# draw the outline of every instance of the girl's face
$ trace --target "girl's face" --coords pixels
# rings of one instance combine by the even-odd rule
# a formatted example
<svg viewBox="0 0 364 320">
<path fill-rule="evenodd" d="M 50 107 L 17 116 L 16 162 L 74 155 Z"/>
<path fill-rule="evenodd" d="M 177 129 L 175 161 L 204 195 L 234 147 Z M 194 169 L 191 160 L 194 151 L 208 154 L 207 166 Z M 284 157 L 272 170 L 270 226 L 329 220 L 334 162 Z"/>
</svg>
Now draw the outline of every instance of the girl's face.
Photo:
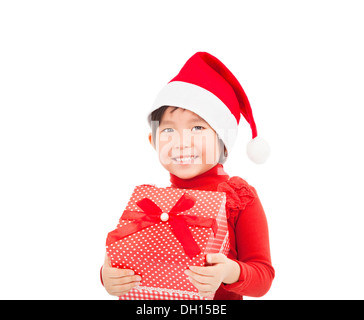
<svg viewBox="0 0 364 320">
<path fill-rule="evenodd" d="M 218 139 L 216 132 L 201 118 L 196 114 L 186 109 L 168 107 L 163 115 L 156 133 L 156 145 L 153 145 L 151 134 L 149 134 L 149 141 L 157 151 L 161 164 L 171 173 L 183 179 L 190 179 L 207 171 L 213 167 L 218 163 L 220 155 L 220 151 Z"/>
</svg>

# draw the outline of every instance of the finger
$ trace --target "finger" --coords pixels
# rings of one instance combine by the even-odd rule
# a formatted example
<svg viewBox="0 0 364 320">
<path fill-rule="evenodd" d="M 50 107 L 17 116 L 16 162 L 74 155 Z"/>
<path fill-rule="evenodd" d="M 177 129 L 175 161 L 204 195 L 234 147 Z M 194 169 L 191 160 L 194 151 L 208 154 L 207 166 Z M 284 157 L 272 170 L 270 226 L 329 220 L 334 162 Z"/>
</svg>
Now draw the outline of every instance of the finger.
<svg viewBox="0 0 364 320">
<path fill-rule="evenodd" d="M 106 253 L 105 255 L 104 266 L 112 267 L 111 266 L 111 262 L 109 257 Z"/>
<path fill-rule="evenodd" d="M 204 292 L 211 291 L 212 287 L 211 284 L 209 284 L 201 283 L 192 278 L 189 278 L 189 280 L 199 291 L 203 291 Z"/>
<path fill-rule="evenodd" d="M 139 282 L 141 281 L 141 277 L 138 275 L 134 275 L 136 276 L 125 277 L 115 278 L 112 282 L 112 286 L 117 286 L 126 284 L 135 282 Z"/>
<path fill-rule="evenodd" d="M 199 291 L 199 294 L 203 297 L 208 297 L 212 296 L 215 292 L 209 291 Z"/>
<path fill-rule="evenodd" d="M 217 253 L 215 254 L 208 254 L 206 255 L 206 259 L 207 263 L 215 264 L 218 263 L 224 263 L 226 260 L 226 256 L 221 253 Z"/>
<path fill-rule="evenodd" d="M 189 267 L 190 271 L 191 271 L 200 275 L 211 277 L 214 276 L 214 275 L 216 271 L 214 266 L 202 266 L 204 267 L 196 266 L 191 266 Z"/>
<path fill-rule="evenodd" d="M 200 283 L 210 283 L 212 279 L 212 277 L 210 276 L 203 275 L 193 272 L 190 270 L 185 270 L 185 274 L 191 278 L 199 282 Z"/>
<path fill-rule="evenodd" d="M 126 293 L 132 289 L 138 286 L 139 284 L 139 282 L 134 282 L 130 283 L 116 286 L 112 286 L 108 292 L 112 295 L 120 296 Z"/>
<path fill-rule="evenodd" d="M 113 278 L 127 277 L 130 276 L 134 275 L 134 271 L 129 269 L 125 269 L 111 268 L 106 268 L 108 269 L 104 271 L 106 272 L 108 277 Z"/>
</svg>

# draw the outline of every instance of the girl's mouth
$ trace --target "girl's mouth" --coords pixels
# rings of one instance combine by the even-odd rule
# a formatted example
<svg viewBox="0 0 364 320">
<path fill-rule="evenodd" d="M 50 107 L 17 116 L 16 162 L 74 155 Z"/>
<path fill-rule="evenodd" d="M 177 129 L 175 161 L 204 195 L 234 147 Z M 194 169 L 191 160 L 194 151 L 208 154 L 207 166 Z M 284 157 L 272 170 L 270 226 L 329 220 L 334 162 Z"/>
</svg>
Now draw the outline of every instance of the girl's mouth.
<svg viewBox="0 0 364 320">
<path fill-rule="evenodd" d="M 194 160 L 198 158 L 198 156 L 193 155 L 189 156 L 175 157 L 171 158 L 175 163 L 180 164 L 191 164 L 195 161 Z"/>
</svg>

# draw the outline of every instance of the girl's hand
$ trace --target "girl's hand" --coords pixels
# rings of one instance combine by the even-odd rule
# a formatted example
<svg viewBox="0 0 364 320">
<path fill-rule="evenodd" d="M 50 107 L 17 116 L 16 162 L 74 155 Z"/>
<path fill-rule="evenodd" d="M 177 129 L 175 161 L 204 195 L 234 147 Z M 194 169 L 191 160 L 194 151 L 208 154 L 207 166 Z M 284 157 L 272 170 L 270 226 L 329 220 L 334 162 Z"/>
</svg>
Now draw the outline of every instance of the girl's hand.
<svg viewBox="0 0 364 320">
<path fill-rule="evenodd" d="M 110 260 L 106 254 L 104 264 L 102 270 L 102 278 L 104 286 L 106 290 L 110 295 L 119 296 L 123 295 L 129 291 L 133 288 L 139 285 L 141 278 L 139 275 L 134 275 L 134 271 L 129 269 L 120 269 L 111 267 Z"/>
<path fill-rule="evenodd" d="M 189 279 L 194 286 L 199 290 L 199 294 L 204 297 L 208 297 L 215 293 L 222 283 L 230 284 L 238 281 L 240 274 L 240 267 L 238 263 L 228 258 L 224 255 L 220 253 L 215 254 L 207 254 L 206 259 L 207 263 L 212 264 L 210 265 L 201 267 L 197 266 L 190 266 L 189 270 L 185 270 L 185 274 L 189 276 Z"/>
</svg>

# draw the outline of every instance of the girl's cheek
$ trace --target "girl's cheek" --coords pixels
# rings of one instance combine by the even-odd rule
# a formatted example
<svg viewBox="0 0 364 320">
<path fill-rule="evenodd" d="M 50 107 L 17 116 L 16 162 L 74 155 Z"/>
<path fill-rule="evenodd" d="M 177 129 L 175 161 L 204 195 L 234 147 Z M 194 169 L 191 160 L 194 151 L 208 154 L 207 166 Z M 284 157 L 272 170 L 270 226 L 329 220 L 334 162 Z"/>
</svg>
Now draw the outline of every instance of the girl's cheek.
<svg viewBox="0 0 364 320">
<path fill-rule="evenodd" d="M 173 139 L 171 137 L 167 140 L 169 141 L 159 141 L 157 151 L 159 156 L 159 160 L 165 165 L 166 165 L 170 164 L 171 160 L 173 143 Z"/>
<path fill-rule="evenodd" d="M 202 144 L 200 146 L 202 152 L 201 153 L 203 157 L 203 163 L 206 164 L 212 164 L 216 163 L 218 155 L 218 148 L 216 135 L 210 134 L 203 136 L 202 140 Z"/>
</svg>

